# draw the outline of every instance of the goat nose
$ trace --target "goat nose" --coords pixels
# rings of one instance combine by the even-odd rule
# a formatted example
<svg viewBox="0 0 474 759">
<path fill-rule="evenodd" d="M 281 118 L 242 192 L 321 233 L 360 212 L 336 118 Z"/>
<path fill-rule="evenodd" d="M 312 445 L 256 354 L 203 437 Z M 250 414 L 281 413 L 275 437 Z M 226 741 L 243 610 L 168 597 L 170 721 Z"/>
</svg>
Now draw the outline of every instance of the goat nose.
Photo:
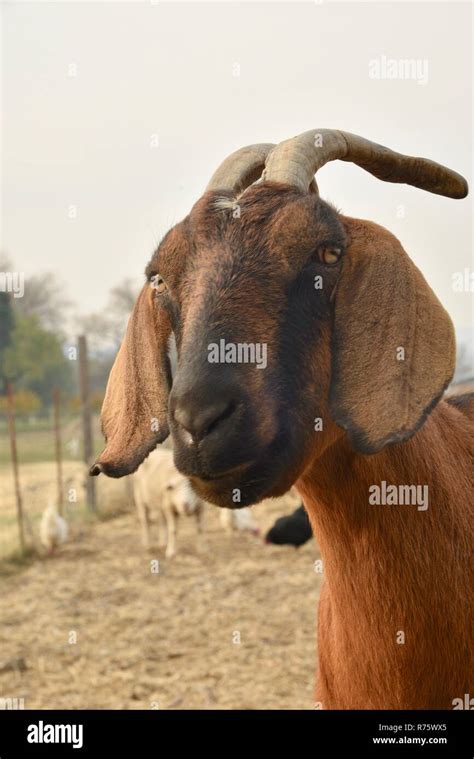
<svg viewBox="0 0 474 759">
<path fill-rule="evenodd" d="M 237 403 L 228 395 L 219 396 L 209 403 L 205 405 L 199 401 L 198 395 L 187 394 L 179 398 L 175 398 L 173 413 L 174 419 L 178 424 L 182 428 L 188 432 L 196 442 L 202 439 L 209 434 L 225 420 L 229 418 L 236 409 Z"/>
</svg>

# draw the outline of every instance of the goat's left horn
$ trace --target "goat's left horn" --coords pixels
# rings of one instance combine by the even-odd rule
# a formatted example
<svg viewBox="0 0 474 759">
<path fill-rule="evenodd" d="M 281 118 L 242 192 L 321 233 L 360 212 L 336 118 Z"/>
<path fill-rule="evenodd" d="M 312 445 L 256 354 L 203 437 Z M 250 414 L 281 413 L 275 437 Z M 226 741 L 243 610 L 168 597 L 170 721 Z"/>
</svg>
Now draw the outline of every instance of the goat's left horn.
<svg viewBox="0 0 474 759">
<path fill-rule="evenodd" d="M 206 191 L 228 191 L 238 194 L 244 190 L 254 182 L 258 180 L 262 174 L 267 157 L 275 145 L 262 143 L 246 146 L 234 152 L 225 159 L 214 173 L 206 188 Z"/>
<path fill-rule="evenodd" d="M 464 177 L 446 167 L 427 159 L 400 154 L 357 135 L 333 129 L 322 129 L 309 131 L 279 144 L 268 157 L 263 178 L 267 181 L 274 181 L 292 185 L 307 192 L 317 170 L 329 162 L 337 159 L 354 163 L 383 181 L 408 184 L 433 193 L 459 199 L 465 197 L 468 192 L 468 185 Z"/>
</svg>

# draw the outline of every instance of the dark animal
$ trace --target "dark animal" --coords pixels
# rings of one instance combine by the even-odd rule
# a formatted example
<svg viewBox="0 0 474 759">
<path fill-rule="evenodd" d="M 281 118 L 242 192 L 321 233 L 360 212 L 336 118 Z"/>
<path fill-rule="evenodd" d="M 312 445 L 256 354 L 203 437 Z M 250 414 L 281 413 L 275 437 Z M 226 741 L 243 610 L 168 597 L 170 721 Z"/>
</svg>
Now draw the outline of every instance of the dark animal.
<svg viewBox="0 0 474 759">
<path fill-rule="evenodd" d="M 298 547 L 310 540 L 313 536 L 311 525 L 303 504 L 291 514 L 278 518 L 265 536 L 265 542 L 277 545 L 290 545 Z"/>
</svg>

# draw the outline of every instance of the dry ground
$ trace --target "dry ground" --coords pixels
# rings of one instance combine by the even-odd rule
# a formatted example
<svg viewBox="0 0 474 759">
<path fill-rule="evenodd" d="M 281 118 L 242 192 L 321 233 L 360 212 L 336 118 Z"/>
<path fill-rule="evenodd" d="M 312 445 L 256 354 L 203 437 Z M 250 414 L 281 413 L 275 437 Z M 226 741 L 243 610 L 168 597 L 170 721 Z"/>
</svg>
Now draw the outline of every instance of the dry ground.
<svg viewBox="0 0 474 759">
<path fill-rule="evenodd" d="M 72 541 L 51 558 L 38 559 L 25 568 L 1 579 L 0 620 L 0 698 L 25 698 L 25 708 L 113 708 L 216 709 L 220 708 L 271 709 L 312 708 L 315 659 L 315 618 L 320 576 L 313 571 L 317 550 L 314 540 L 298 550 L 263 545 L 261 540 L 245 533 L 224 534 L 219 524 L 217 508 L 209 507 L 203 544 L 198 544 L 193 519 L 181 519 L 177 557 L 167 561 L 157 550 L 145 555 L 140 544 L 140 533 L 134 513 L 128 513 L 106 522 L 72 523 Z M 255 507 L 253 512 L 263 529 L 293 506 L 274 500 Z M 153 559 L 159 559 L 159 573 L 151 572 Z"/>
<path fill-rule="evenodd" d="M 20 463 L 20 483 L 22 495 L 25 529 L 25 536 L 28 547 L 39 547 L 39 526 L 42 513 L 51 501 L 56 502 L 57 494 L 56 469 L 54 462 L 44 462 Z M 1 466 L 0 471 L 0 562 L 18 549 L 18 528 L 13 476 L 11 466 Z M 87 475 L 85 465 L 77 461 L 64 461 L 62 467 L 65 502 L 65 516 L 69 524 L 90 522 L 92 517 L 85 504 L 84 484 Z M 102 516 L 113 514 L 127 507 L 127 492 L 124 479 L 116 480 L 108 478 L 99 478 L 96 482 L 97 499 L 100 504 L 100 512 Z"/>
</svg>

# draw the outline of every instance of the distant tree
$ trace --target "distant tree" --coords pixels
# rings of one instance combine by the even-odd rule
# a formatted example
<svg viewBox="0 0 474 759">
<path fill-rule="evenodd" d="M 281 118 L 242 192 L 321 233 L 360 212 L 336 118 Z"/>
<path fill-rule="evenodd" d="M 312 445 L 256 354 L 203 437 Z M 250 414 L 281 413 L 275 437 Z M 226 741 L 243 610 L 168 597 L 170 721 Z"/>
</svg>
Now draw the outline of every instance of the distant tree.
<svg viewBox="0 0 474 759">
<path fill-rule="evenodd" d="M 111 290 L 109 299 L 108 310 L 112 325 L 111 331 L 113 336 L 114 342 L 117 349 L 122 341 L 125 333 L 129 317 L 132 311 L 139 293 L 139 289 L 132 279 L 126 279 L 120 284 L 116 286 Z"/>
<path fill-rule="evenodd" d="M 4 392 L 6 379 L 4 370 L 5 352 L 12 341 L 12 335 L 15 323 L 11 294 L 7 292 L 0 292 L 0 392 Z"/>
<path fill-rule="evenodd" d="M 91 354 L 89 360 L 89 378 L 91 391 L 95 393 L 104 393 L 108 379 L 116 354 L 115 350 L 102 351 L 104 352 Z"/>
<path fill-rule="evenodd" d="M 127 322 L 136 300 L 138 293 L 138 288 L 132 279 L 127 279 L 111 289 L 105 311 L 99 314 L 95 313 L 87 315 L 80 320 L 80 328 L 87 336 L 92 353 L 113 350 L 117 351 L 125 333 Z"/>
<path fill-rule="evenodd" d="M 105 350 L 110 350 L 115 348 L 115 339 L 114 326 L 108 315 L 93 313 L 79 319 L 79 332 L 87 336 L 89 352 L 93 354 L 100 353 Z"/>
<path fill-rule="evenodd" d="M 52 331 L 62 336 L 65 330 L 65 324 L 70 312 L 72 303 L 64 292 L 64 286 L 58 279 L 57 275 L 52 272 L 41 272 L 36 274 L 26 276 L 23 294 L 21 298 L 13 298 L 12 305 L 15 312 L 25 316 L 34 316 L 38 317 L 40 325 L 46 330 Z M 0 251 L 0 271 L 13 271 L 17 270 L 12 258 L 4 251 Z"/>
<path fill-rule="evenodd" d="M 41 407 L 41 400 L 38 395 L 28 390 L 17 392 L 14 393 L 14 402 L 16 413 L 19 415 L 24 415 L 33 414 L 39 411 Z M 6 396 L 0 396 L 0 412 L 5 413 L 7 408 L 7 400 Z"/>
<path fill-rule="evenodd" d="M 135 303 L 138 293 L 138 289 L 134 281 L 129 278 L 120 283 L 110 290 L 109 306 L 111 311 L 114 316 L 128 316 L 131 312 Z"/>
<path fill-rule="evenodd" d="M 453 384 L 459 384 L 474 380 L 474 353 L 472 347 L 466 342 L 461 342 L 457 347 L 457 357 L 455 374 L 453 380 Z"/>
<path fill-rule="evenodd" d="M 53 386 L 59 386 L 67 395 L 72 389 L 72 373 L 71 362 L 64 356 L 59 338 L 54 334 L 43 329 L 36 316 L 22 316 L 18 315 L 12 335 L 11 343 L 6 349 L 4 355 L 4 370 L 6 377 L 13 382 L 16 391 L 28 390 L 38 395 L 44 405 L 49 406 L 51 402 L 51 393 Z"/>
<path fill-rule="evenodd" d="M 72 303 L 64 294 L 64 288 L 58 280 L 56 274 L 49 272 L 44 272 L 26 277 L 24 293 L 22 298 L 15 299 L 14 308 L 23 316 L 35 316 L 43 329 L 50 331 L 61 337 L 64 335 L 65 325 Z"/>
</svg>

